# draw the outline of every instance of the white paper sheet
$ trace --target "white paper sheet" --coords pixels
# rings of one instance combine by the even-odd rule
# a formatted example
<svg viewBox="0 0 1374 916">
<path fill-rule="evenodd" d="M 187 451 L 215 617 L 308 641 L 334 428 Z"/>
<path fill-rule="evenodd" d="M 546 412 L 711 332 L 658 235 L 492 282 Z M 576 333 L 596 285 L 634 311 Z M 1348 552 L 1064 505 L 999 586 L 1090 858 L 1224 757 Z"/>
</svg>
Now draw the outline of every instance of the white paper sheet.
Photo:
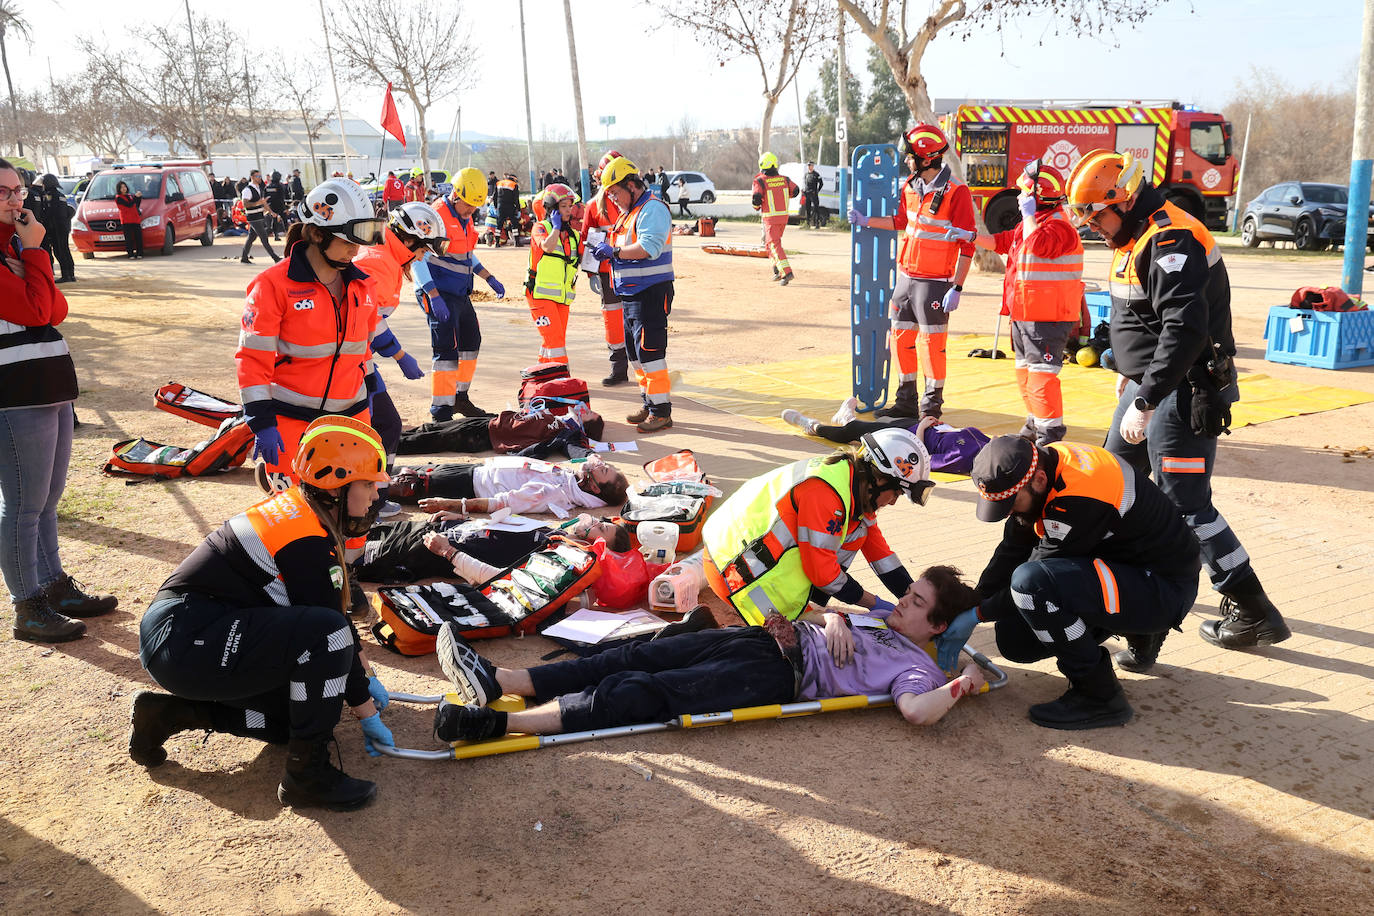
<svg viewBox="0 0 1374 916">
<path fill-rule="evenodd" d="M 580 267 L 585 271 L 594 273 L 600 270 L 600 262 L 592 253 L 592 249 L 606 239 L 606 232 L 591 228 L 586 235 L 584 245 L 584 252 Z"/>
<path fill-rule="evenodd" d="M 599 643 L 615 636 L 630 635 L 634 632 L 643 632 L 666 626 L 667 622 L 648 612 L 641 610 L 623 613 L 614 613 L 584 609 L 580 609 L 542 632 L 546 635 L 592 644 Z"/>
<path fill-rule="evenodd" d="M 588 444 L 593 452 L 638 452 L 638 447 L 637 442 L 633 441 L 621 442 L 605 442 L 593 439 L 589 439 Z"/>
</svg>

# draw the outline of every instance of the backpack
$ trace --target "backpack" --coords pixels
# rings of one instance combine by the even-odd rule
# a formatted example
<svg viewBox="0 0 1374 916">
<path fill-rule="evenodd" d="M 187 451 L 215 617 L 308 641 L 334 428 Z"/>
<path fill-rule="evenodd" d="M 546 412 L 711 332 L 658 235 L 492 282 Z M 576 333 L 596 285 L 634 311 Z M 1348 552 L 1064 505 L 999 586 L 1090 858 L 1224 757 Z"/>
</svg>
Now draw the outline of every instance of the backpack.
<svg viewBox="0 0 1374 916">
<path fill-rule="evenodd" d="M 175 382 L 170 382 L 158 389 L 155 395 L 155 404 L 158 408 L 178 416 L 207 426 L 218 427 L 228 418 L 242 416 L 243 409 L 240 404 L 219 398 Z"/>
<path fill-rule="evenodd" d="M 1340 312 L 1367 311 L 1367 305 L 1357 298 L 1353 298 L 1340 288 L 1331 286 L 1321 287 L 1305 286 L 1297 289 L 1291 298 L 1290 307 L 1296 309 L 1310 309 L 1318 311 Z"/>
<path fill-rule="evenodd" d="M 188 448 L 168 445 L 140 438 L 123 440 L 113 446 L 112 455 L 103 468 L 104 473 L 112 475 L 118 473 L 165 479 L 205 476 L 226 471 L 242 465 L 254 441 L 252 430 L 242 418 L 227 418 L 219 427 L 213 437 Z"/>
</svg>

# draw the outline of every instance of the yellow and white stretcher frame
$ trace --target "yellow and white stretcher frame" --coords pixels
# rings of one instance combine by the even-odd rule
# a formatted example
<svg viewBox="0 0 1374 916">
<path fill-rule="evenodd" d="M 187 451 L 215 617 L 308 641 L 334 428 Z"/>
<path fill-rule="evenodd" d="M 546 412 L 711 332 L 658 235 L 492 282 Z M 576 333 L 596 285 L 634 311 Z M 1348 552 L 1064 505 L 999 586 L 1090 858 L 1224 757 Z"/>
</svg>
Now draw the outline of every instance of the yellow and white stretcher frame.
<svg viewBox="0 0 1374 916">
<path fill-rule="evenodd" d="M 417 760 L 467 759 L 532 750 L 609 738 L 754 721 L 782 719 L 846 710 L 874 708 L 894 705 L 892 694 L 869 694 L 739 708 L 727 711 L 683 715 L 664 722 L 654 722 L 544 735 L 509 734 L 499 738 L 475 742 L 455 741 L 446 749 L 429 750 L 373 745 L 386 756 Z M 986 674 L 987 680 L 980 693 L 1004 687 L 1009 676 L 981 653 L 966 646 L 963 650 Z M 453 702 L 459 702 L 457 695 L 422 695 L 392 692 L 389 697 L 395 701 L 425 705 L 436 705 L 446 696 Z M 525 709 L 524 699 L 518 697 L 504 696 L 491 704 L 493 708 L 509 712 Z"/>
</svg>

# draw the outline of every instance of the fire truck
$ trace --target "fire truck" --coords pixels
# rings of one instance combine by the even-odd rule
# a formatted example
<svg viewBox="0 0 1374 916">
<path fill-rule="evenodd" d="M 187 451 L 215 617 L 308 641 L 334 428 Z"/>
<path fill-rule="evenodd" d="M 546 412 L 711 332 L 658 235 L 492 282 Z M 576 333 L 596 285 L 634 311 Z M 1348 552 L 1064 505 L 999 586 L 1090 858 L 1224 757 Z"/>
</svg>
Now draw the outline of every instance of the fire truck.
<svg viewBox="0 0 1374 916">
<path fill-rule="evenodd" d="M 1176 102 L 1067 104 L 1017 101 L 962 104 L 938 119 L 963 162 L 968 185 L 990 231 L 1012 229 L 1020 219 L 1015 183 L 1027 163 L 1036 158 L 1068 175 L 1082 156 L 1090 150 L 1104 148 L 1131 154 L 1145 165 L 1146 179 L 1162 190 L 1166 199 L 1203 221 L 1210 230 L 1227 229 L 1228 197 L 1234 194 L 1239 162 L 1232 154 L 1231 125 L 1219 114 L 1201 112 Z"/>
</svg>

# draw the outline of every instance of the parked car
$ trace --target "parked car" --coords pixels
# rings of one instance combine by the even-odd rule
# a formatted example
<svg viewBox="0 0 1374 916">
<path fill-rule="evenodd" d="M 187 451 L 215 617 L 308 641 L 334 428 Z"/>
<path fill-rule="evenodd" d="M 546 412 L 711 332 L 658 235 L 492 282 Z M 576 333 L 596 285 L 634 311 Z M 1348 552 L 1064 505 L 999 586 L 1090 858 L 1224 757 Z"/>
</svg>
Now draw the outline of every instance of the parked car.
<svg viewBox="0 0 1374 916">
<path fill-rule="evenodd" d="M 820 175 L 823 183 L 819 196 L 819 204 L 825 219 L 838 213 L 838 166 L 816 165 L 816 170 Z M 806 168 L 804 163 L 796 162 L 785 162 L 780 165 L 778 172 L 794 181 L 804 193 Z M 789 200 L 789 215 L 800 216 L 802 201 L 802 192 L 797 197 Z"/>
<path fill-rule="evenodd" d="M 217 224 L 215 200 L 204 171 L 199 163 L 165 163 L 146 165 L 113 166 L 96 174 L 88 186 L 73 221 L 73 242 L 83 258 L 90 259 L 98 252 L 124 252 L 124 239 L 114 198 L 119 182 L 126 182 L 131 193 L 142 193 L 142 223 L 145 248 L 170 255 L 176 242 L 195 237 L 206 247 L 213 243 Z"/>
<path fill-rule="evenodd" d="M 1292 240 L 1297 248 L 1304 250 L 1321 250 L 1333 244 L 1344 244 L 1349 190 L 1343 185 L 1308 182 L 1286 182 L 1269 187 L 1246 205 L 1241 218 L 1241 241 L 1247 247 L 1256 247 L 1261 241 Z M 1374 231 L 1374 205 L 1365 218 L 1369 229 Z M 1374 251 L 1374 236 L 1367 231 L 1366 244 Z"/>
<path fill-rule="evenodd" d="M 75 211 L 80 201 L 80 193 L 77 189 L 79 184 L 84 180 L 80 177 L 72 176 L 59 176 L 58 179 L 60 191 L 64 196 L 68 205 Z"/>
<path fill-rule="evenodd" d="M 679 189 L 675 186 L 679 176 L 685 177 L 687 181 L 687 188 L 690 195 L 690 203 L 699 203 L 710 204 L 716 201 L 716 190 L 713 182 L 700 172 L 682 170 L 667 172 L 667 188 L 665 192 L 667 201 L 671 204 L 677 205 Z"/>
</svg>

